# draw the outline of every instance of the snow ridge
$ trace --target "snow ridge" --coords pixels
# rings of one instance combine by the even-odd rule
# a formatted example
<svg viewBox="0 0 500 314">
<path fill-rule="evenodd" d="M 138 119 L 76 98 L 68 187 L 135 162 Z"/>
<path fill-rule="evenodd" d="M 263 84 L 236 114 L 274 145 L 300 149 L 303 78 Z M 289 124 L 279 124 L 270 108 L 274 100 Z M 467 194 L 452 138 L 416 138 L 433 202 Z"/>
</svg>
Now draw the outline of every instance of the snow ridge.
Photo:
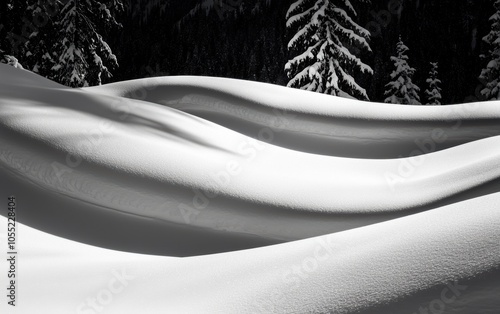
<svg viewBox="0 0 500 314">
<path fill-rule="evenodd" d="M 0 198 L 15 192 L 21 199 L 19 207 L 24 259 L 19 266 L 25 278 L 18 293 L 23 295 L 20 311 L 62 313 L 88 309 L 89 292 L 99 293 L 118 269 L 130 283 L 106 305 L 106 313 L 136 313 L 148 303 L 148 312 L 197 313 L 412 313 L 443 303 L 442 313 L 494 313 L 499 310 L 500 246 L 500 154 L 496 148 L 500 144 L 498 103 L 419 107 L 367 103 L 265 84 L 226 79 L 185 77 L 153 78 L 82 89 L 67 88 L 20 69 L 0 64 Z M 60 290 L 60 302 L 48 304 L 53 288 L 71 286 L 75 288 Z M 444 302 L 441 297 L 452 291 L 457 291 L 453 302 Z M 390 150 L 378 155 L 372 152 L 378 146 Z M 320 152 L 320 146 L 338 146 Z M 183 260 L 171 256 L 191 256 Z"/>
</svg>

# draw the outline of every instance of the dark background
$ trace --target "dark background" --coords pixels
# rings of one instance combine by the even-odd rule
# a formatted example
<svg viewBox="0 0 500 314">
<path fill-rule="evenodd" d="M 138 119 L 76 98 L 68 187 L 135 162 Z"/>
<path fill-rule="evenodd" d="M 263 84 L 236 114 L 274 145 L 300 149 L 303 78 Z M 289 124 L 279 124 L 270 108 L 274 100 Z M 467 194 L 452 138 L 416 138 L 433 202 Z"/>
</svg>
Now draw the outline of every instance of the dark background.
<svg viewBox="0 0 500 314">
<path fill-rule="evenodd" d="M 285 30 L 286 12 L 293 1 L 269 1 L 247 0 L 243 1 L 246 10 L 242 12 L 228 9 L 221 18 L 220 10 L 199 10 L 192 16 L 188 14 L 200 1 L 195 0 L 163 2 L 157 0 L 145 1 L 132 0 L 128 2 L 128 10 L 121 19 L 124 27 L 108 40 L 120 63 L 120 68 L 114 71 L 114 81 L 159 75 L 204 75 L 246 79 L 285 85 L 287 81 L 283 68 L 288 58 L 287 43 L 291 35 Z M 413 81 L 424 91 L 426 87 L 425 80 L 430 69 L 429 62 L 438 62 L 443 91 L 443 103 L 448 104 L 476 100 L 476 90 L 480 84 L 477 78 L 486 63 L 478 57 L 489 49 L 481 39 L 489 32 L 490 26 L 488 19 L 494 12 L 492 0 L 404 0 L 401 16 L 390 14 L 390 20 L 378 20 L 377 16 L 387 17 L 389 0 L 374 0 L 371 5 L 353 2 L 358 11 L 358 23 L 372 31 L 371 47 L 374 53 L 362 55 L 364 61 L 374 69 L 374 76 L 357 78 L 362 86 L 366 88 L 372 101 L 383 101 L 384 87 L 393 68 L 389 57 L 395 53 L 395 45 L 400 34 L 409 49 L 410 65 L 417 69 Z M 379 33 L 373 31 L 376 24 L 381 27 Z M 258 3 L 261 9 L 252 11 Z"/>
<path fill-rule="evenodd" d="M 103 78 L 103 83 L 160 75 L 199 75 L 237 78 L 286 85 L 288 80 L 284 72 L 285 63 L 294 56 L 288 54 L 287 44 L 293 33 L 286 29 L 286 13 L 293 0 L 122 0 L 127 8 L 115 18 L 124 26 L 120 29 L 103 27 L 99 30 L 118 59 L 119 67 L 111 70 L 113 78 Z M 439 62 L 439 77 L 442 81 L 443 104 L 449 104 L 480 100 L 478 91 L 483 87 L 477 79 L 487 62 L 479 57 L 490 48 L 481 39 L 490 31 L 489 17 L 494 13 L 493 0 L 374 0 L 368 5 L 366 0 L 351 0 L 359 15 L 354 18 L 359 24 L 372 32 L 371 45 L 373 53 L 353 52 L 374 69 L 374 75 L 356 77 L 357 82 L 366 89 L 372 101 L 383 101 L 385 87 L 394 68 L 390 56 L 395 54 L 396 43 L 400 35 L 409 49 L 409 64 L 417 70 L 412 80 L 421 88 L 422 94 L 427 87 L 425 82 L 430 68 L 429 62 Z M 19 17 L 28 14 L 21 7 L 6 16 L 1 16 L 0 22 L 20 26 Z M 399 14 L 389 12 L 388 4 L 402 3 L 403 11 Z M 217 3 L 208 10 L 199 6 L 211 1 Z M 0 12 L 7 12 L 5 1 L 0 6 Z M 13 33 L 20 33 L 19 29 L 13 28 Z M 21 63 L 23 59 L 22 53 L 18 53 Z M 28 21 L 34 17 L 24 16 Z M 9 23 L 12 18 L 18 22 Z M 13 0 L 7 0 L 12 6 Z"/>
</svg>

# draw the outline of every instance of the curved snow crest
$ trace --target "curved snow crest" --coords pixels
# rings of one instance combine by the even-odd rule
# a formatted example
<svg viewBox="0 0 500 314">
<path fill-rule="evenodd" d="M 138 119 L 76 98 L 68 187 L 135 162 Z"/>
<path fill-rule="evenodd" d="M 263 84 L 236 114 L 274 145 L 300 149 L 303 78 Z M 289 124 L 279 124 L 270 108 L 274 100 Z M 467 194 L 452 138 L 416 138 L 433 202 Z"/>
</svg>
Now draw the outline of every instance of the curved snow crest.
<svg viewBox="0 0 500 314">
<path fill-rule="evenodd" d="M 363 102 L 268 84 L 230 79 L 201 77 L 156 77 L 110 84 L 86 89 L 92 92 L 153 102 L 197 116 L 251 137 L 274 145 L 310 153 L 353 158 L 400 158 L 437 151 L 491 136 L 500 135 L 500 107 L 497 102 L 477 103 L 470 103 L 458 105 L 425 107 Z M 430 141 L 434 143 L 425 145 Z"/>
<path fill-rule="evenodd" d="M 369 106 L 379 105 L 349 101 L 350 111 L 344 100 L 266 85 L 240 81 L 199 78 L 186 78 L 134 81 L 83 90 L 62 88 L 27 72 L 4 68 L 10 78 L 0 81 L 0 125 L 1 135 L 0 168 L 10 187 L 29 191 L 34 197 L 28 201 L 32 209 L 25 214 L 25 221 L 43 230 L 50 227 L 50 215 L 68 215 L 66 225 L 76 228 L 70 232 L 60 226 L 58 234 L 91 243 L 133 251 L 177 255 L 196 255 L 289 241 L 355 228 L 428 210 L 499 191 L 500 166 L 499 137 L 491 137 L 432 153 L 432 145 L 445 142 L 443 132 L 433 132 L 431 140 L 421 141 L 422 148 L 430 151 L 418 157 L 392 159 L 344 158 L 288 149 L 247 136 L 240 132 L 192 115 L 184 106 L 193 106 L 180 102 L 173 108 L 155 103 L 174 94 L 181 95 L 192 90 L 206 97 L 206 90 L 216 90 L 219 96 L 223 93 L 226 107 L 211 107 L 213 120 L 227 121 L 227 112 L 236 117 L 240 128 L 267 123 L 266 111 L 290 109 L 295 122 L 282 127 L 291 129 L 290 134 L 307 133 L 308 127 L 328 138 L 328 120 L 334 126 L 338 117 L 348 117 L 352 124 L 361 130 L 383 118 Z M 127 232 L 119 227 L 115 237 L 103 234 L 106 244 L 100 242 L 99 231 L 91 237 L 76 218 L 85 219 L 88 211 L 103 221 L 141 222 L 138 230 L 147 230 L 148 249 L 138 244 L 124 245 L 118 241 Z M 395 140 L 400 133 L 424 129 L 422 122 L 443 122 L 437 113 L 433 116 L 410 106 L 396 115 L 392 114 L 382 121 L 400 121 L 389 129 Z M 472 125 L 489 115 L 491 122 L 499 111 L 486 103 L 486 109 L 479 109 L 467 119 Z M 111 91 L 122 93 L 138 91 L 141 85 L 146 96 L 142 101 L 102 94 Z M 173 241 L 157 241 L 159 233 L 166 237 L 188 235 L 193 245 L 179 246 Z M 481 137 L 495 132 L 492 126 L 471 136 Z M 40 214 L 37 203 L 46 203 L 47 217 Z M 401 126 L 414 114 L 414 126 Z M 242 114 L 242 105 L 248 105 L 249 113 Z M 382 105 L 378 108 L 388 113 L 390 108 Z M 64 202 L 68 208 L 61 208 L 57 202 Z M 25 81 L 42 82 L 22 85 Z M 457 129 L 458 135 L 468 130 Z M 393 142 L 396 151 L 401 149 Z"/>
</svg>

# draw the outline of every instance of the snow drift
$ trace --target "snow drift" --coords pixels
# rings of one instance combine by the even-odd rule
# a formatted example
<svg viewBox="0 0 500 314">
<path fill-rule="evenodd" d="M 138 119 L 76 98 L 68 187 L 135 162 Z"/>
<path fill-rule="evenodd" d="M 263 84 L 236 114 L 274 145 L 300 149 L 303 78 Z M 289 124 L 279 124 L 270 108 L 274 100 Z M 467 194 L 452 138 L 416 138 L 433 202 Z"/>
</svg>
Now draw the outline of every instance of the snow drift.
<svg viewBox="0 0 500 314">
<path fill-rule="evenodd" d="M 192 77 L 151 78 L 77 90 L 66 88 L 28 72 L 0 64 L 0 189 L 3 199 L 14 193 L 19 200 L 21 271 L 19 310 L 38 313 L 41 306 L 51 313 L 94 313 L 87 297 L 100 293 L 110 277 L 133 278 L 103 306 L 106 313 L 146 312 L 203 313 L 419 313 L 423 311 L 445 313 L 497 313 L 500 272 L 500 151 L 500 107 L 495 102 L 437 107 L 414 107 L 360 102 L 258 83 L 224 79 Z M 48 303 L 51 287 L 72 287 L 58 292 L 59 303 Z M 125 268 L 129 276 L 115 274 Z M 192 256 L 183 259 L 168 256 Z"/>
</svg>

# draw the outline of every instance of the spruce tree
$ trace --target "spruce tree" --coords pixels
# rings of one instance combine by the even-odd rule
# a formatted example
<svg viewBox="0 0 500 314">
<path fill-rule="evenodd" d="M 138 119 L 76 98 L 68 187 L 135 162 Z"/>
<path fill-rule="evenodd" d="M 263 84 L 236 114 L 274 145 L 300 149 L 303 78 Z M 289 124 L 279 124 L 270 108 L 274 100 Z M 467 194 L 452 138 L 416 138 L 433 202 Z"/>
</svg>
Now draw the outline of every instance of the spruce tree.
<svg viewBox="0 0 500 314">
<path fill-rule="evenodd" d="M 101 79 L 102 75 L 109 78 L 112 75 L 108 69 L 117 67 L 118 63 L 116 57 L 112 52 L 109 46 L 98 31 L 109 27 L 120 26 L 113 17 L 110 10 L 103 1 L 89 0 L 67 0 L 60 13 L 61 19 L 57 22 L 59 32 L 58 40 L 54 48 L 56 58 L 54 66 L 52 68 L 54 80 L 71 87 L 77 87 L 101 84 Z M 122 3 L 119 1 L 112 1 L 112 3 Z"/>
<path fill-rule="evenodd" d="M 29 36 L 25 45 L 27 51 L 24 57 L 24 62 L 27 69 L 46 77 L 53 79 L 51 69 L 55 64 L 57 56 L 53 50 L 53 47 L 56 46 L 56 39 L 53 35 L 57 33 L 57 21 L 59 10 L 62 4 L 55 1 L 51 4 L 46 0 L 29 0 L 29 4 L 26 10 L 29 16 L 37 17 L 37 21 L 35 27 Z"/>
<path fill-rule="evenodd" d="M 287 86 L 333 95 L 358 98 L 365 100 L 369 99 L 365 89 L 357 83 L 355 77 L 360 74 L 373 74 L 373 70 L 357 56 L 362 50 L 371 51 L 368 41 L 370 34 L 367 30 L 360 26 L 353 20 L 357 15 L 356 11 L 349 0 L 297 0 L 290 7 L 287 13 L 287 29 L 295 34 L 288 43 L 289 52 L 295 56 L 285 64 L 285 71 L 289 79 Z M 359 2 L 369 2 L 363 0 Z"/>
<path fill-rule="evenodd" d="M 121 26 L 115 19 L 115 15 L 124 9 L 122 0 L 69 0 L 65 1 L 53 0 L 4 0 L 0 6 L 0 13 L 2 20 L 0 27 L 0 61 L 15 65 L 23 64 L 24 68 L 28 69 L 63 84 L 74 87 L 78 87 L 86 85 L 97 85 L 101 83 L 101 76 L 111 77 L 109 70 L 118 66 L 116 58 L 103 38 L 103 34 L 113 27 Z"/>
<path fill-rule="evenodd" d="M 438 62 L 430 62 L 431 68 L 429 73 L 429 77 L 426 81 L 428 88 L 425 92 L 427 99 L 426 105 L 441 105 L 441 98 L 442 100 L 440 84 L 443 83 L 438 78 Z"/>
<path fill-rule="evenodd" d="M 490 46 L 489 52 L 485 55 L 481 55 L 482 59 L 484 59 L 488 62 L 486 66 L 482 71 L 479 77 L 480 81 L 486 86 L 481 90 L 481 94 L 485 99 L 492 100 L 500 100 L 500 27 L 500 0 L 494 0 L 495 13 L 489 19 L 492 23 L 490 32 L 482 39 Z"/>
<path fill-rule="evenodd" d="M 397 55 L 390 58 L 394 63 L 395 68 L 390 77 L 392 81 L 386 84 L 385 96 L 388 98 L 384 99 L 386 103 L 402 104 L 417 105 L 421 105 L 419 94 L 420 88 L 412 82 L 412 77 L 416 70 L 409 66 L 407 53 L 409 49 L 403 42 L 400 35 L 397 45 Z"/>
</svg>

